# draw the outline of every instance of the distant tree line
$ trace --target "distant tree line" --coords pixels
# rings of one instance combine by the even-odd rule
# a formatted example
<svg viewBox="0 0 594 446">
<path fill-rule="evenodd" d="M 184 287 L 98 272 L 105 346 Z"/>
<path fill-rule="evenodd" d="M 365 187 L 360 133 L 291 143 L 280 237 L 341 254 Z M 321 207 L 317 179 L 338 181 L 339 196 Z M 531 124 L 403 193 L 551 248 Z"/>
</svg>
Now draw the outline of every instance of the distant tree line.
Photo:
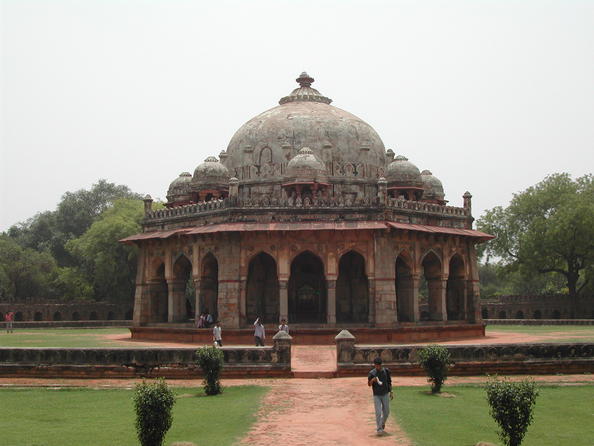
<svg viewBox="0 0 594 446">
<path fill-rule="evenodd" d="M 141 231 L 141 221 L 143 217 L 143 205 L 140 194 L 132 192 L 127 186 L 113 184 L 101 179 L 89 189 L 65 193 L 55 210 L 40 213 L 24 222 L 15 225 L 0 235 L 0 301 L 17 302 L 32 297 L 55 299 L 61 301 L 80 299 L 119 302 L 133 299 L 137 254 L 137 247 L 119 244 L 119 239 Z"/>
<path fill-rule="evenodd" d="M 483 297 L 510 294 L 567 294 L 572 300 L 574 314 L 579 299 L 594 298 L 594 177 L 590 174 L 573 180 L 568 173 L 550 175 L 537 184 L 515 195 L 507 208 L 499 206 L 487 211 L 477 222 L 478 229 L 492 234 L 498 237 L 481 247 L 482 262 L 480 266 L 480 277 Z"/>
</svg>

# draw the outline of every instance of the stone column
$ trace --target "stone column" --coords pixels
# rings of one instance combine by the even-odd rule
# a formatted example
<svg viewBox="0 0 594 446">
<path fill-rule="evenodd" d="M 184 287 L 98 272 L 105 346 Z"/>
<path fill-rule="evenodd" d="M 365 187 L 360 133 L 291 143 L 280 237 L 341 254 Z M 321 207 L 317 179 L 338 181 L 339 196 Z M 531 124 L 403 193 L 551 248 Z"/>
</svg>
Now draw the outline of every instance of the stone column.
<svg viewBox="0 0 594 446">
<path fill-rule="evenodd" d="M 173 279 L 167 281 L 168 291 L 168 322 L 180 322 L 185 320 L 185 297 L 186 281 Z"/>
<path fill-rule="evenodd" d="M 375 280 L 374 278 L 370 278 L 368 279 L 369 287 L 369 299 L 368 306 L 369 304 L 368 322 L 372 325 L 375 321 Z"/>
<path fill-rule="evenodd" d="M 150 322 L 150 310 L 151 296 L 150 292 L 151 288 L 149 283 L 137 283 L 136 285 L 134 301 L 133 320 L 133 326 L 140 326 Z M 49 314 L 48 314 L 47 320 L 51 319 Z"/>
<path fill-rule="evenodd" d="M 202 308 L 202 297 L 200 294 L 201 285 L 201 281 L 200 278 L 194 278 L 195 296 L 195 321 L 196 325 L 199 319 Z"/>
<path fill-rule="evenodd" d="M 353 364 L 353 355 L 354 347 L 356 339 L 348 330 L 343 330 L 335 337 L 336 347 L 336 354 L 338 366 L 342 364 Z"/>
<path fill-rule="evenodd" d="M 478 280 L 466 280 L 466 299 L 467 303 L 466 320 L 472 323 L 477 323 L 482 321 L 482 318 L 480 304 L 480 289 Z M 496 313 L 493 317 L 497 317 Z"/>
<path fill-rule="evenodd" d="M 327 284 L 327 325 L 336 325 L 336 280 L 326 280 Z"/>
<path fill-rule="evenodd" d="M 240 281 L 239 288 L 239 320 L 240 326 L 246 326 L 247 322 L 247 278 L 242 277 Z"/>
<path fill-rule="evenodd" d="M 280 320 L 284 319 L 289 321 L 288 312 L 288 280 L 278 280 L 279 288 L 279 310 Z"/>
<path fill-rule="evenodd" d="M 277 354 L 277 362 L 281 364 L 287 364 L 289 370 L 291 367 L 291 343 L 292 337 L 287 333 L 283 331 L 278 331 L 273 337 L 273 348 Z"/>
<path fill-rule="evenodd" d="M 411 288 L 410 293 L 410 303 L 412 306 L 411 310 L 412 322 L 416 322 L 420 321 L 419 300 L 420 275 L 416 274 L 412 274 L 410 277 Z"/>
<path fill-rule="evenodd" d="M 428 280 L 429 298 L 429 307 L 430 319 L 436 321 L 447 321 L 446 297 L 447 281 L 447 277 L 443 276 Z"/>
</svg>

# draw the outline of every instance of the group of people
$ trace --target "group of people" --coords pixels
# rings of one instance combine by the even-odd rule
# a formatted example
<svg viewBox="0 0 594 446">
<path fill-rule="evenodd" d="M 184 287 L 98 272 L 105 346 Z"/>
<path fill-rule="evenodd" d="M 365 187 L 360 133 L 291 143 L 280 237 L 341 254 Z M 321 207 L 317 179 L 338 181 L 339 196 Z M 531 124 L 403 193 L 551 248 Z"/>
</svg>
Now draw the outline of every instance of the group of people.
<svg viewBox="0 0 594 446">
<path fill-rule="evenodd" d="M 262 322 L 259 317 L 253 322 L 254 330 L 254 338 L 256 346 L 264 346 L 265 338 L 265 328 Z M 213 330 L 213 342 L 215 346 L 221 347 L 223 346 L 222 337 L 222 328 L 220 323 L 221 322 L 217 320 L 214 325 Z M 286 320 L 282 319 L 280 324 L 278 328 L 279 331 L 283 331 L 289 334 L 289 327 Z M 200 322 L 197 324 L 198 328 L 206 328 L 206 326 L 200 324 Z M 199 318 L 202 319 L 202 314 Z"/>
<path fill-rule="evenodd" d="M 199 328 L 208 328 L 212 326 L 214 321 L 214 319 L 207 309 L 207 310 L 203 311 L 197 319 L 196 322 L 196 327 Z"/>
</svg>

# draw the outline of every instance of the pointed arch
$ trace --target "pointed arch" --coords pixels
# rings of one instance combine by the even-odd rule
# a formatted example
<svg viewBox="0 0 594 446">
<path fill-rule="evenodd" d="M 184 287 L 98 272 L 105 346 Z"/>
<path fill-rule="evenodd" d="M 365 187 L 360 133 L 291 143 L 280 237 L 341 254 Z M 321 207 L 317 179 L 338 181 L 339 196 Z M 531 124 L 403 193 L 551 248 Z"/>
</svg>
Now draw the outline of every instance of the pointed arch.
<svg viewBox="0 0 594 446">
<path fill-rule="evenodd" d="M 277 270 L 277 264 L 274 258 L 263 250 L 251 257 L 248 267 L 248 271 L 246 289 L 246 317 L 248 322 L 260 317 L 263 322 L 268 323 L 277 323 L 279 319 L 279 290 Z"/>
<path fill-rule="evenodd" d="M 417 319 L 418 307 L 418 303 L 415 298 L 415 293 L 413 277 L 412 259 L 407 251 L 403 250 L 398 255 L 395 262 L 395 284 L 397 312 L 397 318 L 399 322 L 411 322 Z"/>
<path fill-rule="evenodd" d="M 292 259 L 288 287 L 289 318 L 292 322 L 311 322 L 322 323 L 326 321 L 326 309 L 327 287 L 325 276 L 324 264 L 321 258 L 310 251 L 303 251 Z"/>
<path fill-rule="evenodd" d="M 447 315 L 445 313 L 445 308 L 443 308 L 443 295 L 442 266 L 441 259 L 433 249 L 429 249 L 421 258 L 421 265 L 424 279 L 426 280 L 427 286 L 427 297 L 430 320 L 444 320 Z"/>
<path fill-rule="evenodd" d="M 209 311 L 213 316 L 215 320 L 218 316 L 218 300 L 219 278 L 219 270 L 217 258 L 215 256 L 212 252 L 208 252 L 203 258 L 201 262 L 200 288 L 199 293 L 199 299 L 201 307 L 199 311 Z"/>
<path fill-rule="evenodd" d="M 195 293 L 194 282 L 192 276 L 192 264 L 189 258 L 181 252 L 173 264 L 173 275 L 172 288 L 170 291 L 170 309 L 174 312 L 172 320 L 176 322 L 185 322 L 189 320 L 193 317 L 194 311 Z"/>
<path fill-rule="evenodd" d="M 448 320 L 464 320 L 467 315 L 467 310 L 468 306 L 466 300 L 466 271 L 464 259 L 461 255 L 456 253 L 450 258 L 449 265 L 449 273 L 446 288 L 446 300 L 447 316 Z"/>
<path fill-rule="evenodd" d="M 365 266 L 366 264 L 364 256 L 355 250 L 349 250 L 340 257 L 338 269 L 339 273 L 336 285 L 336 322 L 343 322 L 367 323 L 369 319 L 369 285 Z"/>
<path fill-rule="evenodd" d="M 165 264 L 162 259 L 156 259 L 160 262 L 153 261 L 153 265 L 155 268 L 150 281 L 149 286 L 150 291 L 149 294 L 150 322 L 167 322 L 169 314 L 168 295 L 168 288 L 165 276 Z"/>
</svg>

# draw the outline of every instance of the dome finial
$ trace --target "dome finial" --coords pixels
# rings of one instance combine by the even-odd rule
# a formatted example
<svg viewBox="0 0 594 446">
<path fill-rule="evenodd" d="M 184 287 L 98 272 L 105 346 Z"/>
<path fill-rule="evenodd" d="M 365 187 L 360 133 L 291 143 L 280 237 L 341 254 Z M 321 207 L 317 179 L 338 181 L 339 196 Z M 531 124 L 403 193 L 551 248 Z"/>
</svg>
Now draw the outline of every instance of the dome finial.
<svg viewBox="0 0 594 446">
<path fill-rule="evenodd" d="M 300 75 L 296 80 L 302 88 L 303 87 L 310 87 L 311 85 L 314 81 L 315 80 L 311 77 L 304 71 Z"/>
</svg>

